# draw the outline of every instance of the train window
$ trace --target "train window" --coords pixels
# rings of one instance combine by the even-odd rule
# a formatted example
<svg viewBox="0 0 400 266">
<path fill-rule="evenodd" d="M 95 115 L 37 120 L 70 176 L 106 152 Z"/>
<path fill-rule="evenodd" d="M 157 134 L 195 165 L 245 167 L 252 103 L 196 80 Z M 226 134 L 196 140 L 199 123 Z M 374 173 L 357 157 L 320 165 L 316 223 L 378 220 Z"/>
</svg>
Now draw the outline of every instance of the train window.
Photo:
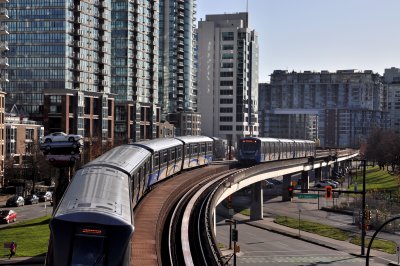
<svg viewBox="0 0 400 266">
<path fill-rule="evenodd" d="M 176 159 L 175 148 L 174 148 L 170 150 L 170 160 L 175 161 Z"/>
<path fill-rule="evenodd" d="M 163 151 L 159 154 L 161 155 L 160 162 L 161 160 L 161 165 L 165 164 L 168 160 L 168 151 Z"/>
<path fill-rule="evenodd" d="M 182 158 L 182 148 L 180 147 L 178 147 L 177 152 L 177 158 L 180 159 Z"/>
<path fill-rule="evenodd" d="M 73 248 L 72 254 L 71 265 L 106 265 L 106 255 L 104 250 L 105 242 L 105 236 L 99 236 L 92 234 L 90 235 L 75 235 L 74 243 Z"/>
<path fill-rule="evenodd" d="M 208 151 L 211 152 L 213 151 L 213 142 L 212 144 L 211 142 L 207 144 L 208 148 Z"/>
<path fill-rule="evenodd" d="M 200 145 L 200 151 L 203 155 L 206 151 L 206 146 L 205 145 L 207 144 L 203 143 L 201 144 Z"/>
<path fill-rule="evenodd" d="M 159 167 L 159 155 L 160 154 L 156 153 L 154 155 L 154 167 L 155 169 Z"/>
<path fill-rule="evenodd" d="M 186 146 L 186 150 L 185 157 L 189 157 L 191 153 L 191 151 L 190 153 L 191 149 L 190 144 Z"/>
</svg>

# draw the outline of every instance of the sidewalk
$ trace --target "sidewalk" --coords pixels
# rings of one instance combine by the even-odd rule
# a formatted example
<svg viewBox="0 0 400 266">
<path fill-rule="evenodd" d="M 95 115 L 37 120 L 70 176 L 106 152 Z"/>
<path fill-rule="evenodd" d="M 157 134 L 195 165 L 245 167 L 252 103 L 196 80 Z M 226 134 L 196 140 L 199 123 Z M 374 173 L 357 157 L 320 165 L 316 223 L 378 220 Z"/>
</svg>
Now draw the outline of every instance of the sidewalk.
<svg viewBox="0 0 400 266">
<path fill-rule="evenodd" d="M 301 231 L 299 236 L 299 230 L 291 228 L 274 223 L 274 218 L 264 218 L 263 220 L 251 221 L 248 216 L 243 215 L 237 212 L 233 217 L 237 221 L 244 223 L 266 230 L 281 234 L 315 244 L 328 248 L 347 253 L 354 256 L 364 257 L 360 255 L 361 251 L 361 247 L 350 243 L 345 241 L 341 241 L 321 236 L 303 231 Z M 398 265 L 396 260 L 395 262 L 384 257 L 389 254 L 379 251 L 375 250 L 371 250 L 370 255 L 370 265 L 373 265 L 373 261 L 387 264 L 388 265 Z M 218 215 L 223 217 L 230 218 L 228 210 L 220 205 L 217 209 Z M 233 252 L 228 250 L 223 252 L 223 255 L 228 252 Z M 365 256 L 367 252 L 367 245 L 365 248 Z"/>
<path fill-rule="evenodd" d="M 11 259 L 5 258 L 0 258 L 0 265 L 24 265 L 28 266 L 31 265 L 44 265 L 45 259 L 45 257 L 43 256 L 39 256 L 37 257 L 12 257 Z"/>
</svg>

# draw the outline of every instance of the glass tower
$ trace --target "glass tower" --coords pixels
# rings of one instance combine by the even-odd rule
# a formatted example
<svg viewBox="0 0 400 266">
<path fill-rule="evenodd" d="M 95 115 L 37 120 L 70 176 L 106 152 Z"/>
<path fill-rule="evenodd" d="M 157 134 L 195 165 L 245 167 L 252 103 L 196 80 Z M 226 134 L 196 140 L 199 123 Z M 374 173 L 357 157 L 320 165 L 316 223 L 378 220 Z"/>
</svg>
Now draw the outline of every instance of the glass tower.
<svg viewBox="0 0 400 266">
<path fill-rule="evenodd" d="M 195 62 L 196 34 L 195 30 L 196 14 L 196 0 L 160 0 L 160 42 L 159 95 L 160 102 L 162 106 L 162 117 L 172 123 L 176 126 L 178 135 L 196 135 L 200 133 L 200 116 L 197 112 L 196 87 L 196 73 Z"/>
<path fill-rule="evenodd" d="M 149 139 L 156 137 L 157 126 L 159 121 L 158 90 L 158 57 L 159 23 L 159 5 L 158 0 L 153 1 L 141 0 L 130 1 L 126 0 L 113 0 L 112 6 L 112 91 L 116 96 L 116 116 L 115 137 L 117 141 L 124 142 L 127 140 L 134 141 Z"/>
<path fill-rule="evenodd" d="M 44 124 L 46 133 L 54 131 L 83 134 L 90 141 L 94 138 L 112 142 L 113 136 L 113 100 L 110 95 L 111 77 L 111 0 L 88 0 L 84 1 L 70 0 L 13 0 L 6 4 L 9 14 L 7 21 L 10 34 L 1 38 L 8 41 L 11 48 L 8 54 L 9 60 L 9 76 L 10 82 L 4 87 L 7 94 L 6 105 L 7 109 L 15 104 L 28 113 L 33 120 L 40 121 Z"/>
</svg>

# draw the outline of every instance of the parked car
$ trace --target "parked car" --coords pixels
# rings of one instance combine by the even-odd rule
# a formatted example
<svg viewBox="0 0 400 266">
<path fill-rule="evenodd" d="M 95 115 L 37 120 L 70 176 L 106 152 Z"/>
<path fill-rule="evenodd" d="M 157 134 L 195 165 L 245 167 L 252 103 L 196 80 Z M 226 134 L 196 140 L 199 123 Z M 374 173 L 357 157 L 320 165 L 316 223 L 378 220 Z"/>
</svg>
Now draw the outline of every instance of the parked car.
<svg viewBox="0 0 400 266">
<path fill-rule="evenodd" d="M 39 202 L 39 200 L 38 195 L 37 197 L 34 193 L 33 195 L 29 195 L 26 197 L 25 198 L 25 204 L 38 204 Z"/>
<path fill-rule="evenodd" d="M 332 188 L 336 188 L 337 187 L 336 184 L 333 183 L 327 180 L 320 180 L 322 181 L 317 181 L 314 186 L 318 188 L 329 186 L 332 186 Z"/>
<path fill-rule="evenodd" d="M 17 213 L 15 211 L 11 210 L 0 210 L 0 221 L 3 223 L 7 223 L 7 224 L 11 222 L 15 222 L 16 221 Z"/>
<path fill-rule="evenodd" d="M 326 181 L 330 182 L 334 184 L 335 184 L 336 187 L 335 188 L 339 187 L 340 185 L 341 184 L 337 181 L 330 179 L 326 179 Z"/>
<path fill-rule="evenodd" d="M 52 193 L 49 191 L 45 192 L 40 192 L 37 194 L 39 201 L 39 202 L 43 202 L 51 200 L 52 196 Z"/>
<path fill-rule="evenodd" d="M 6 203 L 6 207 L 15 207 L 24 206 L 24 202 L 25 202 L 23 197 L 21 196 L 12 196 L 12 197 L 8 199 Z"/>
<path fill-rule="evenodd" d="M 41 143 L 59 142 L 63 142 L 67 141 L 70 142 L 74 142 L 79 141 L 83 139 L 83 135 L 67 134 L 63 132 L 54 132 L 42 137 L 41 139 Z"/>
</svg>

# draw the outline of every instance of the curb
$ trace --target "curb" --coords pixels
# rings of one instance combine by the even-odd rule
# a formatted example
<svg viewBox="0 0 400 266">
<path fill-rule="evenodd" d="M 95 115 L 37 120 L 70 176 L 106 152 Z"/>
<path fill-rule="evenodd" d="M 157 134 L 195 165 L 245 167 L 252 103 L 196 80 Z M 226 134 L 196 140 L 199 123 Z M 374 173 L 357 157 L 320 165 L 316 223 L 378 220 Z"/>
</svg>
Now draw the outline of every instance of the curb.
<svg viewBox="0 0 400 266">
<path fill-rule="evenodd" d="M 45 256 L 39 256 L 35 257 L 14 257 L 10 259 L 0 259 L 0 265 L 24 265 L 41 264 L 43 265 L 45 261 Z"/>
</svg>

